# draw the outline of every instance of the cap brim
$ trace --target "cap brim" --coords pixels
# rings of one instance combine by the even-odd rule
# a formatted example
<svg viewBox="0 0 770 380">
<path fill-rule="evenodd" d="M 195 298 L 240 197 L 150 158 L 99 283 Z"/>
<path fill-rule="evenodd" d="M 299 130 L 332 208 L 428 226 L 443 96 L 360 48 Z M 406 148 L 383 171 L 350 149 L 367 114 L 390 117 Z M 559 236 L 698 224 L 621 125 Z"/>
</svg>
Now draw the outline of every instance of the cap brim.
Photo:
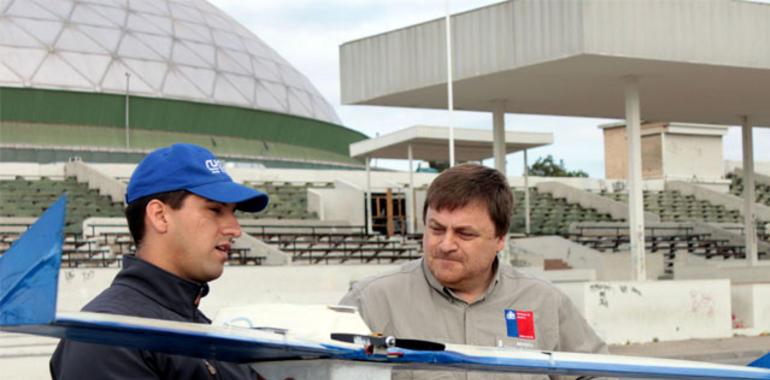
<svg viewBox="0 0 770 380">
<path fill-rule="evenodd" d="M 191 192 L 204 198 L 218 202 L 227 203 L 236 203 L 236 209 L 248 212 L 258 212 L 263 210 L 268 206 L 269 198 L 267 194 L 252 188 L 232 182 L 216 182 L 208 184 L 186 189 Z"/>
</svg>

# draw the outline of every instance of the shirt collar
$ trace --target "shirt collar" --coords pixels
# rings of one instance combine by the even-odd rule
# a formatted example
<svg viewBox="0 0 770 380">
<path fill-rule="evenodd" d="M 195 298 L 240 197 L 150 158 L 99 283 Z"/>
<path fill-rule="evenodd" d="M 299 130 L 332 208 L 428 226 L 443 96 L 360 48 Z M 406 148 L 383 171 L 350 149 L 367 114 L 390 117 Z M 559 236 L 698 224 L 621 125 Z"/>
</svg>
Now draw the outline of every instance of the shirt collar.
<svg viewBox="0 0 770 380">
<path fill-rule="evenodd" d="M 198 283 L 181 278 L 133 255 L 125 255 L 123 259 L 123 268 L 116 277 L 113 283 L 124 283 L 135 288 L 154 300 L 172 310 L 183 315 L 193 315 L 196 311 L 201 298 L 208 294 L 209 288 L 206 283 Z"/>
<path fill-rule="evenodd" d="M 429 285 L 444 297 L 454 301 L 454 300 L 465 303 L 465 301 L 460 298 L 450 289 L 441 284 L 435 277 L 430 270 L 424 257 L 420 259 L 423 273 Z M 491 294 L 498 283 L 500 279 L 499 257 L 495 257 L 492 267 L 494 274 L 492 280 L 481 297 L 474 302 L 475 303 L 481 302 Z"/>
</svg>

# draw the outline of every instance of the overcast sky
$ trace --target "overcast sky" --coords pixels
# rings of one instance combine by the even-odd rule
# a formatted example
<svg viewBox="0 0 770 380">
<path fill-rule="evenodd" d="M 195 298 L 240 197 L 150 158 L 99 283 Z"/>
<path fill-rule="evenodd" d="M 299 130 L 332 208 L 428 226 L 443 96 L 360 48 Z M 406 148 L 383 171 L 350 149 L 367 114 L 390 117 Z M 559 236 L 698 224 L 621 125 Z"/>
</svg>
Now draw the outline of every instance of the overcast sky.
<svg viewBox="0 0 770 380">
<path fill-rule="evenodd" d="M 418 124 L 447 125 L 447 111 L 365 106 L 340 105 L 339 46 L 349 41 L 441 17 L 445 14 L 445 0 L 292 0 L 286 1 L 264 0 L 210 0 L 257 35 L 306 76 L 335 108 L 344 125 L 372 137 Z M 568 169 L 582 169 L 595 178 L 604 178 L 603 147 L 602 135 L 597 125 L 615 120 L 510 114 L 506 118 L 506 130 L 553 132 L 554 145 L 531 150 L 529 154 L 530 165 L 538 157 L 550 154 L 564 161 Z M 454 126 L 492 129 L 492 113 L 456 112 L 453 116 Z M 770 128 L 755 128 L 754 137 L 755 161 L 770 161 Z M 741 160 L 741 141 L 740 128 L 730 128 L 724 139 L 724 158 L 730 160 Z M 452 0 L 451 5 L 452 14 L 498 2 L 489 0 Z M 507 159 L 509 176 L 522 174 L 523 159 L 520 154 L 511 154 Z M 379 161 L 378 166 L 404 169 L 404 164 L 391 161 Z"/>
</svg>

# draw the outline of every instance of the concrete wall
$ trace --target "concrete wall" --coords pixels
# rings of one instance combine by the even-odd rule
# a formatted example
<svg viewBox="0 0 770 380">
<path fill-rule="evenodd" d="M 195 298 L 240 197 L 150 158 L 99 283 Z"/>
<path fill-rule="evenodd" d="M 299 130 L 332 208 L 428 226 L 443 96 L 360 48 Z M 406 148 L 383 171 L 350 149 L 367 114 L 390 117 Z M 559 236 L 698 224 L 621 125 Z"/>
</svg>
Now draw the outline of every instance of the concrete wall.
<svg viewBox="0 0 770 380">
<path fill-rule="evenodd" d="M 714 136 L 704 136 L 667 133 L 665 137 L 664 150 L 663 154 L 665 158 L 663 170 L 666 177 L 713 179 L 723 178 L 724 174 L 722 162 L 723 157 L 722 138 Z"/>
<path fill-rule="evenodd" d="M 514 253 L 524 257 L 518 257 L 521 261 L 537 263 L 536 258 L 525 257 L 530 251 L 539 256 L 540 260 L 547 259 L 559 259 L 565 261 L 571 268 L 595 271 L 595 278 L 599 281 L 625 281 L 633 279 L 630 255 L 629 251 L 613 252 L 600 252 L 557 236 L 523 238 L 510 240 Z M 655 280 L 664 272 L 664 266 L 662 253 L 646 253 L 647 279 Z"/>
<path fill-rule="evenodd" d="M 556 182 L 539 183 L 536 187 L 538 191 L 552 194 L 555 198 L 564 198 L 571 203 L 576 203 L 586 208 L 592 208 L 602 213 L 610 214 L 613 219 L 628 219 L 628 204 L 619 202 L 606 197 Z M 660 217 L 655 214 L 649 212 L 645 212 L 645 222 L 656 222 L 660 221 Z"/>
<path fill-rule="evenodd" d="M 748 266 L 745 260 L 730 260 L 728 261 L 697 259 L 688 258 L 687 262 L 683 265 L 677 265 L 674 270 L 674 280 L 703 279 L 728 279 L 734 284 L 770 283 L 770 262 L 762 261 L 756 266 Z"/>
<path fill-rule="evenodd" d="M 345 266 L 323 265 L 297 265 L 299 266 L 258 267 L 248 266 L 226 267 L 222 277 L 210 283 L 210 294 L 201 302 L 201 309 L 208 315 L 213 317 L 219 309 L 226 307 L 262 303 L 336 304 L 349 288 L 351 282 L 395 268 L 391 265 L 349 265 Z M 114 268 L 79 268 L 77 269 L 61 269 L 59 283 L 58 311 L 77 311 L 110 284 L 118 269 Z"/>
<path fill-rule="evenodd" d="M 128 185 L 116 179 L 112 176 L 104 173 L 87 164 L 80 161 L 72 161 L 65 164 L 64 168 L 65 176 L 76 176 L 78 182 L 84 182 L 88 184 L 89 188 L 98 189 L 100 194 L 108 196 L 115 202 L 124 202 L 125 193 Z"/>
<path fill-rule="evenodd" d="M 0 162 L 0 179 L 13 179 L 17 176 L 22 176 L 26 178 L 38 178 L 43 177 L 56 178 L 60 178 L 64 177 L 64 163 L 41 164 L 33 163 Z"/>
<path fill-rule="evenodd" d="M 338 221 L 354 225 L 365 225 L 365 191 L 362 189 L 344 180 L 334 180 L 334 188 L 321 188 L 308 190 L 308 210 L 317 212 L 321 221 Z"/>
<path fill-rule="evenodd" d="M 647 135 L 641 137 L 642 163 L 642 178 L 662 178 L 664 174 L 663 161 L 663 151 L 664 135 Z"/>
<path fill-rule="evenodd" d="M 600 282 L 559 285 L 571 298 L 588 322 L 608 344 L 618 344 L 695 339 L 732 337 L 730 283 L 726 280 L 704 280 L 700 281 L 613 282 Z"/>
<path fill-rule="evenodd" d="M 734 327 L 738 329 L 745 329 L 750 330 L 749 335 L 753 335 L 766 334 L 770 333 L 770 284 L 746 284 L 744 285 L 733 285 L 731 293 L 732 299 L 732 310 L 734 318 Z"/>
</svg>

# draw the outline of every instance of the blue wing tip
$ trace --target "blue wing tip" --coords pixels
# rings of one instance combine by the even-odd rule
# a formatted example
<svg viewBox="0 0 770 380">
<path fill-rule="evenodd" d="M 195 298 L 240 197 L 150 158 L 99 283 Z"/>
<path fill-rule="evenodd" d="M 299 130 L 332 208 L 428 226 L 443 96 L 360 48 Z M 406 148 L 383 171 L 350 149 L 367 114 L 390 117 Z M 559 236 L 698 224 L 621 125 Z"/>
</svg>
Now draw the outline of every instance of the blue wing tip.
<svg viewBox="0 0 770 380">
<path fill-rule="evenodd" d="M 770 369 L 770 353 L 766 353 L 765 355 L 756 360 L 749 364 L 750 367 L 754 367 L 761 368 Z"/>
<path fill-rule="evenodd" d="M 63 242 L 63 232 L 66 210 L 67 196 L 63 195 L 43 213 L 33 225 L 27 229 L 0 258 L 0 283 L 4 284 L 0 290 L 0 325 L 14 325 L 47 323 L 55 319 L 58 278 Z"/>
</svg>

